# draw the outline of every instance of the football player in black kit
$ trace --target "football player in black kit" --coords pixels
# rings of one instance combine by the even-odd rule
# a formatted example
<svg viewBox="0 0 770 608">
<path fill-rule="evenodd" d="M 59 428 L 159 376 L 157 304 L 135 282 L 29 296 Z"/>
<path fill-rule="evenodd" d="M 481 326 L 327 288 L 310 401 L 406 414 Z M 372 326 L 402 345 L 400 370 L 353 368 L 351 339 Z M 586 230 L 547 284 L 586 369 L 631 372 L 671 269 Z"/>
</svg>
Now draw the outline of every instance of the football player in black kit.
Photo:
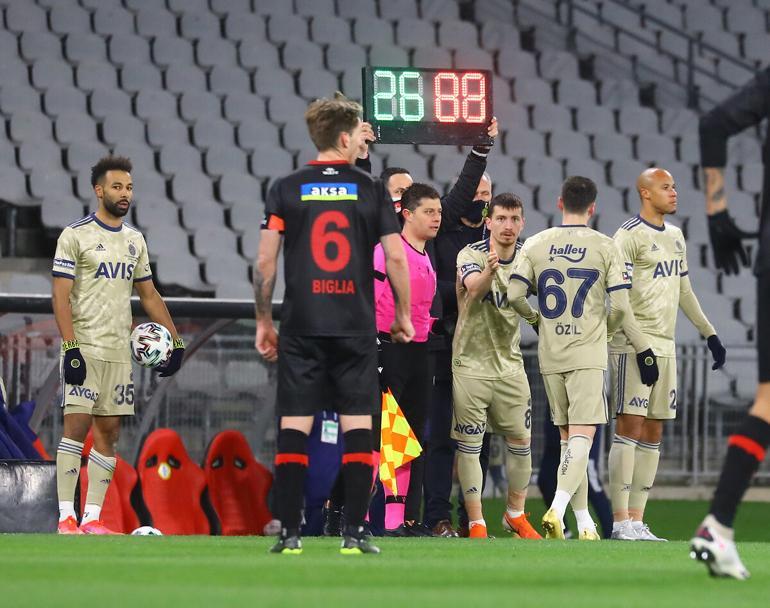
<svg viewBox="0 0 770 608">
<path fill-rule="evenodd" d="M 379 240 L 385 252 L 387 273 L 396 298 L 396 316 L 390 332 L 394 341 L 409 342 L 415 333 L 410 320 L 409 274 L 399 226 L 390 198 L 380 182 L 353 166 L 364 136 L 359 104 L 340 97 L 313 101 L 305 115 L 310 136 L 319 152 L 316 161 L 273 183 L 267 201 L 254 277 L 257 329 L 255 347 L 267 361 L 278 361 L 277 412 L 281 419 L 275 466 L 275 505 L 283 527 L 272 553 L 297 554 L 302 552 L 300 533 L 304 479 L 308 461 L 306 444 L 315 414 L 326 408 L 339 412 L 344 441 L 342 472 L 344 477 L 346 522 L 341 547 L 342 554 L 379 553 L 364 533 L 363 525 L 372 479 L 372 417 L 380 407 L 373 295 L 373 248 Z M 286 289 L 281 314 L 279 339 L 272 320 L 272 299 L 279 251 L 284 242 Z"/>
</svg>

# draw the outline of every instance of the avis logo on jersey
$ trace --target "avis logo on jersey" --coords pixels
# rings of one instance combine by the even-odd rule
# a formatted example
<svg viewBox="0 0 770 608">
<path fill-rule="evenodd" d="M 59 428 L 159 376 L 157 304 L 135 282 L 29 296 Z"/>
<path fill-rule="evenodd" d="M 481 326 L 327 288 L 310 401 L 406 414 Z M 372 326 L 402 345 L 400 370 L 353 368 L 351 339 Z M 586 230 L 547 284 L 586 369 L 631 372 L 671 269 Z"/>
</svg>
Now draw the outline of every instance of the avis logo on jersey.
<svg viewBox="0 0 770 608">
<path fill-rule="evenodd" d="M 96 272 L 93 278 L 98 278 L 103 277 L 107 279 L 118 279 L 131 280 L 136 264 L 123 262 L 101 262 L 98 267 Z"/>
<path fill-rule="evenodd" d="M 684 260 L 670 260 L 668 261 L 662 261 L 657 263 L 653 274 L 653 279 L 661 277 L 665 278 L 673 276 L 680 276 L 684 269 Z"/>
</svg>

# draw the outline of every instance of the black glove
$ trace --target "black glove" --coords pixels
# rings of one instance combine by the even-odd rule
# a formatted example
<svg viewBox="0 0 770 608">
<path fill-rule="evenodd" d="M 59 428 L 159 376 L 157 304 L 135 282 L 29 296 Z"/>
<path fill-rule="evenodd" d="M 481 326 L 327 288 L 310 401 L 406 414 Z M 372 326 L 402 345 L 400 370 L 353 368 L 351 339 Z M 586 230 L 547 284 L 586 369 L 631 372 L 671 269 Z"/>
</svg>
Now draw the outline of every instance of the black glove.
<svg viewBox="0 0 770 608">
<path fill-rule="evenodd" d="M 712 355 L 714 362 L 712 366 L 712 370 L 716 370 L 720 368 L 725 364 L 726 358 L 726 350 L 718 336 L 715 334 L 707 338 L 707 345 Z"/>
<path fill-rule="evenodd" d="M 79 349 L 79 342 L 75 340 L 63 342 L 62 347 L 64 351 L 63 370 L 65 384 L 77 385 L 79 386 L 84 383 L 87 374 L 86 363 Z"/>
<path fill-rule="evenodd" d="M 637 363 L 638 365 L 642 382 L 647 386 L 653 386 L 659 377 L 659 369 L 657 363 L 657 359 L 652 349 L 648 349 L 636 354 Z"/>
<path fill-rule="evenodd" d="M 167 361 L 163 364 L 155 368 L 152 370 L 159 373 L 159 377 L 163 378 L 171 376 L 178 372 L 182 365 L 184 356 L 185 348 L 184 341 L 180 338 L 175 338 L 173 344 L 174 348 Z"/>
<path fill-rule="evenodd" d="M 746 232 L 736 226 L 731 216 L 725 210 L 708 216 L 708 226 L 710 239 L 713 251 L 716 268 L 723 271 L 727 274 L 738 274 L 739 270 L 738 257 L 743 266 L 749 267 L 749 259 L 748 254 L 741 241 L 745 238 L 757 238 L 757 233 Z"/>
</svg>

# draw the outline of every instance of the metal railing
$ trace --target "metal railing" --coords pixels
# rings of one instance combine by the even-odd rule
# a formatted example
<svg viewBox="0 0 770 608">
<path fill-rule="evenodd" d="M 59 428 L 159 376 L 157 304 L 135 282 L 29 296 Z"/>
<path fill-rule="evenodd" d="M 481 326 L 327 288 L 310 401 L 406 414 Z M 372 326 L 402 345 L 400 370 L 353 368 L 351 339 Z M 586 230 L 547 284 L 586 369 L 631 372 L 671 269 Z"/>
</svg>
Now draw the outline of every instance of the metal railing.
<svg viewBox="0 0 770 608">
<path fill-rule="evenodd" d="M 135 416 L 124 421 L 119 448 L 127 460 L 134 461 L 146 434 L 158 427 L 172 427 L 180 433 L 193 459 L 201 462 L 209 441 L 219 431 L 232 427 L 245 433 L 258 460 L 270 464 L 275 448 L 275 365 L 265 365 L 254 352 L 253 303 L 245 301 L 167 299 L 178 328 L 188 342 L 188 354 L 182 370 L 170 380 L 160 380 L 151 371 L 136 367 L 134 376 L 136 399 Z M 665 424 L 659 482 L 696 485 L 716 480 L 724 455 L 727 436 L 735 430 L 753 395 L 715 388 L 712 381 L 725 373 L 710 371 L 710 355 L 702 343 L 678 347 L 678 378 L 679 412 L 677 420 Z M 10 404 L 36 399 L 37 405 L 33 425 L 48 449 L 54 449 L 61 435 L 61 423 L 58 369 L 60 339 L 52 315 L 46 312 L 47 295 L 32 298 L 0 295 L 0 332 L 0 353 Z M 523 352 L 533 400 L 533 463 L 536 471 L 543 449 L 542 431 L 548 410 L 544 387 L 538 369 L 535 345 L 524 345 Z M 728 345 L 728 366 L 757 365 L 754 349 Z M 770 482 L 770 466 L 764 464 L 758 476 L 763 482 Z M 605 449 L 611 442 L 612 428 L 603 434 Z M 9 313 L 22 308 L 30 312 Z"/>
</svg>

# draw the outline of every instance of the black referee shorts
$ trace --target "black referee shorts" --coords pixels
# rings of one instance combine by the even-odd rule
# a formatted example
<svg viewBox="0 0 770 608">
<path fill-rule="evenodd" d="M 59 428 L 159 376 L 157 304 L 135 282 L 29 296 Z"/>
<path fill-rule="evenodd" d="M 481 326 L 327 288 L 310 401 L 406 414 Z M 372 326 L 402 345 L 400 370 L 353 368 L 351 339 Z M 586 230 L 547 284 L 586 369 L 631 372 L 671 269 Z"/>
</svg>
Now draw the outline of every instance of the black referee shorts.
<svg viewBox="0 0 770 608">
<path fill-rule="evenodd" d="M 766 272 L 757 276 L 757 340 L 759 375 L 759 382 L 770 382 L 770 273 Z"/>
<path fill-rule="evenodd" d="M 341 415 L 372 415 L 379 412 L 381 406 L 377 366 L 377 349 L 375 336 L 329 337 L 279 336 L 278 381 L 276 412 L 278 416 L 312 416 L 323 410 L 332 410 Z"/>
</svg>

